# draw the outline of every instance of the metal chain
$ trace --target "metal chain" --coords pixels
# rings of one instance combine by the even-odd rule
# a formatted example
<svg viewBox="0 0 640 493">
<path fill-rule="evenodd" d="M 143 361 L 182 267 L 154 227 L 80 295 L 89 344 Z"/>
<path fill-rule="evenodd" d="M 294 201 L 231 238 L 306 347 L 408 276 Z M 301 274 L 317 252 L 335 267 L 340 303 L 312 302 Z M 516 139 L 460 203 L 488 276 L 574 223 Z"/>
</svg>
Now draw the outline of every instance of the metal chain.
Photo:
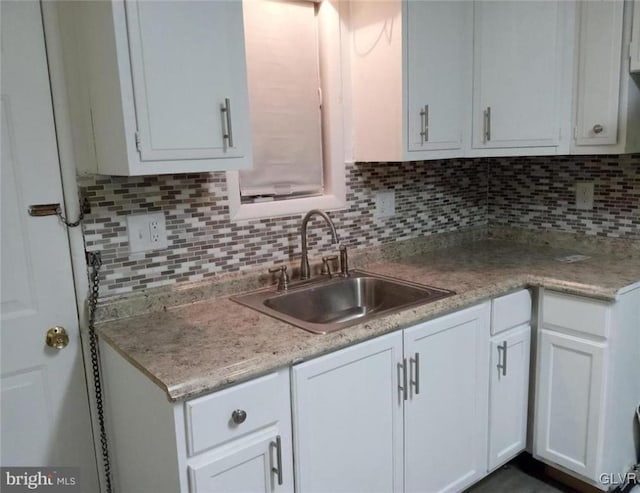
<svg viewBox="0 0 640 493">
<path fill-rule="evenodd" d="M 63 215 L 61 207 L 59 205 L 56 209 L 56 214 L 63 224 L 70 228 L 76 227 L 81 223 L 84 218 L 85 212 L 90 212 L 90 207 L 88 202 L 86 198 L 84 200 L 80 200 L 79 209 L 79 218 L 75 221 L 70 221 Z"/>
<path fill-rule="evenodd" d="M 91 268 L 90 275 L 90 295 L 88 300 L 89 306 L 89 319 L 88 323 L 90 351 L 95 396 L 100 436 L 100 440 L 105 480 L 106 493 L 112 493 L 111 472 L 111 466 L 105 422 L 104 411 L 104 397 L 102 391 L 102 386 L 100 372 L 98 338 L 95 328 L 95 314 L 97 306 L 99 294 L 99 271 L 102 263 L 100 253 L 98 252 L 87 252 L 87 259 Z M 82 219 L 82 213 L 78 222 Z"/>
</svg>

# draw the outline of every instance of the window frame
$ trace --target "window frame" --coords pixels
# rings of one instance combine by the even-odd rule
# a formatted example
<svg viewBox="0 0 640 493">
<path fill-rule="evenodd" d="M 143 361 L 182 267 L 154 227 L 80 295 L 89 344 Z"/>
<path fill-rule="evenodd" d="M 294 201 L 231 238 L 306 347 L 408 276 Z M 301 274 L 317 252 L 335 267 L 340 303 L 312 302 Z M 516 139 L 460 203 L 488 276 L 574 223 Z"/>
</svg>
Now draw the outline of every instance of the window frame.
<svg viewBox="0 0 640 493">
<path fill-rule="evenodd" d="M 326 210 L 333 210 L 346 207 L 346 192 L 344 96 L 348 94 L 343 85 L 343 63 L 345 51 L 341 34 L 341 2 L 337 0 L 324 0 L 319 4 L 318 17 L 318 39 L 323 106 L 322 115 L 323 154 L 324 158 L 323 166 L 325 189 L 322 195 L 254 203 L 241 203 L 239 173 L 235 171 L 227 171 L 226 175 L 230 220 L 238 221 L 299 214 L 315 208 Z"/>
</svg>

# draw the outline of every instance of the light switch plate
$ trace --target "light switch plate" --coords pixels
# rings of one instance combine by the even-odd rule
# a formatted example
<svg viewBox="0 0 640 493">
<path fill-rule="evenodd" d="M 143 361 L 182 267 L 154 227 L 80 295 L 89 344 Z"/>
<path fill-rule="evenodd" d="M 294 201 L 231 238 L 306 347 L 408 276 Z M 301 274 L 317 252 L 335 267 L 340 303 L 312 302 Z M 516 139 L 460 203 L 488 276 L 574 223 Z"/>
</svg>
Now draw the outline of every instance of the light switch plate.
<svg viewBox="0 0 640 493">
<path fill-rule="evenodd" d="M 386 218 L 395 215 L 395 190 L 387 190 L 385 191 L 377 191 L 375 197 L 376 207 L 374 215 L 377 218 Z"/>
<path fill-rule="evenodd" d="M 168 244 L 166 229 L 166 225 L 164 213 L 158 213 L 131 215 L 127 216 L 127 224 L 130 252 L 139 252 L 163 249 L 167 248 Z"/>
<path fill-rule="evenodd" d="M 594 182 L 576 182 L 576 208 L 582 210 L 592 210 L 594 206 Z"/>
</svg>

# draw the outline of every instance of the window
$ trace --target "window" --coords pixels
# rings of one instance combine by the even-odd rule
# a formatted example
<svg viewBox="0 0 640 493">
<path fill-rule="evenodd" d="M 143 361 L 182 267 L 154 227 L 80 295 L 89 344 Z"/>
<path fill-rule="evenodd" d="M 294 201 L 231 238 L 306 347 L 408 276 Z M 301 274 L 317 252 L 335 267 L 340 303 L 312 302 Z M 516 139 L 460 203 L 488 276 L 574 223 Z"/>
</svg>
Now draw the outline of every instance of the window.
<svg viewBox="0 0 640 493">
<path fill-rule="evenodd" d="M 298 213 L 314 208 L 333 209 L 345 206 L 344 170 L 340 41 L 339 11 L 328 0 L 318 3 L 300 0 L 245 0 L 243 4 L 254 164 L 253 170 L 226 173 L 232 219 L 246 219 Z"/>
</svg>

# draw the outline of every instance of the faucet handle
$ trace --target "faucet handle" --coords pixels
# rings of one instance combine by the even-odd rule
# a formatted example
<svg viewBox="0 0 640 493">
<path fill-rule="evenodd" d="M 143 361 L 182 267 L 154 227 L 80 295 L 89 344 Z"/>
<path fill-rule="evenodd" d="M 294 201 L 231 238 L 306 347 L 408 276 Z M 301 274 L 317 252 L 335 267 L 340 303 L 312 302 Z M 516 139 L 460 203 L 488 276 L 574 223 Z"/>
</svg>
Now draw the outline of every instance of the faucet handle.
<svg viewBox="0 0 640 493">
<path fill-rule="evenodd" d="M 277 291 L 285 291 L 288 289 L 290 280 L 287 272 L 287 268 L 286 264 L 281 266 L 274 267 L 268 269 L 269 273 L 276 273 L 280 272 L 278 278 Z"/>
<path fill-rule="evenodd" d="M 328 275 L 330 279 L 332 276 L 331 267 L 329 263 L 331 261 L 337 260 L 339 256 L 335 255 L 329 255 L 331 256 L 326 256 L 322 257 L 322 261 L 323 263 L 321 273 L 321 275 Z"/>
<path fill-rule="evenodd" d="M 341 243 L 339 250 L 340 254 L 340 263 L 341 275 L 344 277 L 349 277 L 350 275 L 348 263 L 348 259 L 347 246 Z"/>
</svg>

